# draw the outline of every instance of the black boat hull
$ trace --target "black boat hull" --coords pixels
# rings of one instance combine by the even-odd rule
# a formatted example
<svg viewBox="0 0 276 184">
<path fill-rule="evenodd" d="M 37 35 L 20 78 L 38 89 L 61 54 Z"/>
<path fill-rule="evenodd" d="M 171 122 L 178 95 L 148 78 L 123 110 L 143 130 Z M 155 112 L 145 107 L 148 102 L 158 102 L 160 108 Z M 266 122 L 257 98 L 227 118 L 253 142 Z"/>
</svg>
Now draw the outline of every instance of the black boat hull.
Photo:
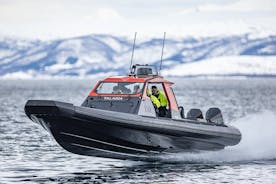
<svg viewBox="0 0 276 184">
<path fill-rule="evenodd" d="M 143 160 L 149 160 L 158 159 L 159 155 L 183 152 L 189 152 L 205 150 L 217 150 L 222 149 L 226 146 L 238 144 L 241 138 L 240 132 L 235 128 L 228 126 L 221 126 L 209 125 L 196 122 L 192 122 L 187 120 L 175 120 L 164 118 L 159 118 L 143 117 L 133 114 L 121 113 L 77 106 L 67 103 L 53 101 L 39 100 L 31 100 L 26 103 L 25 111 L 29 118 L 43 127 L 52 134 L 55 139 L 62 147 L 70 152 L 83 155 L 122 159 Z"/>
</svg>

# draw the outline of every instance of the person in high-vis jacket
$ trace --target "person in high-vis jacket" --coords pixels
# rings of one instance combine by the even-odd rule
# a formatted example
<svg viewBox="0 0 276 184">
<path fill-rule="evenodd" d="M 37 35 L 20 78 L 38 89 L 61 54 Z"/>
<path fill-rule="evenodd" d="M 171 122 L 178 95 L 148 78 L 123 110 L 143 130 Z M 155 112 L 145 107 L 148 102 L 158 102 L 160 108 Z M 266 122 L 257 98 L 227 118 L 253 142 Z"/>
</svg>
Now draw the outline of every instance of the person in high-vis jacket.
<svg viewBox="0 0 276 184">
<path fill-rule="evenodd" d="M 159 116 L 161 117 L 165 117 L 167 113 L 167 108 L 166 108 L 168 104 L 168 101 L 166 95 L 164 94 L 165 93 L 159 90 L 158 89 L 156 86 L 152 86 L 152 96 L 154 96 L 158 99 L 160 103 L 160 107 L 158 108 L 159 110 Z"/>
<path fill-rule="evenodd" d="M 158 99 L 158 98 L 151 94 L 149 89 L 147 89 L 146 93 L 147 91 L 147 96 L 149 96 L 153 104 L 156 109 L 159 109 L 161 105 L 159 100 Z"/>
<path fill-rule="evenodd" d="M 166 107 L 168 103 L 167 99 L 164 93 L 158 90 L 156 86 L 152 86 L 152 95 L 149 91 L 149 89 L 147 89 L 147 94 L 150 98 L 155 107 L 158 109 L 158 115 L 161 117 L 165 117 L 166 115 L 167 110 Z"/>
</svg>

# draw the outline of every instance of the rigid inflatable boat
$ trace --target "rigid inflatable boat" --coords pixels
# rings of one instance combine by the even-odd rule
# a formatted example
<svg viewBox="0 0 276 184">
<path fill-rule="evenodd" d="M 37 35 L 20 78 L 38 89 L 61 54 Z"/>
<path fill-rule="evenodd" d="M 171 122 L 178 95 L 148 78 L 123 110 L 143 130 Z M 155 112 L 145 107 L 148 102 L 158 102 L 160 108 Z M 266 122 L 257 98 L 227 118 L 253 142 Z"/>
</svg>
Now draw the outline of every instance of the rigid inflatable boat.
<svg viewBox="0 0 276 184">
<path fill-rule="evenodd" d="M 39 124 L 53 136 L 60 146 L 70 152 L 82 155 L 102 157 L 122 159 L 143 160 L 148 160 L 156 158 L 162 155 L 184 152 L 197 152 L 207 150 L 218 150 L 223 149 L 227 146 L 232 146 L 238 144 L 241 139 L 241 133 L 237 128 L 225 124 L 219 108 L 209 108 L 204 117 L 200 109 L 191 109 L 185 117 L 183 107 L 178 106 L 175 96 L 171 87 L 173 83 L 159 76 L 155 68 L 149 65 L 133 65 L 131 72 L 128 76 L 109 77 L 98 82 L 84 101 L 81 106 L 76 106 L 72 104 L 63 102 L 44 100 L 30 100 L 26 102 L 25 109 L 26 115 L 35 123 Z M 168 100 L 167 111 L 165 117 L 159 117 L 158 113 L 151 100 L 147 95 L 147 89 L 150 89 L 153 85 L 158 87 L 159 90 L 164 92 Z"/>
</svg>

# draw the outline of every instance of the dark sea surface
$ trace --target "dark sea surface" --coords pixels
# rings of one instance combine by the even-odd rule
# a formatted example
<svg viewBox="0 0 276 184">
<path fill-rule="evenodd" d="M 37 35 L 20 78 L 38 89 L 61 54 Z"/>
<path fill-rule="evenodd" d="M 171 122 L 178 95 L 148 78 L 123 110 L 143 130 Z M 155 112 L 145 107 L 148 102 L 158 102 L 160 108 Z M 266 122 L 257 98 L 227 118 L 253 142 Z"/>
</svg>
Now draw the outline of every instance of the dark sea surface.
<svg viewBox="0 0 276 184">
<path fill-rule="evenodd" d="M 96 81 L 82 80 L 0 80 L 0 183 L 133 183 L 276 183 L 276 79 L 265 78 L 261 79 L 255 79 L 170 79 L 175 82 L 174 89 L 179 105 L 184 106 L 186 112 L 191 108 L 200 108 L 205 113 L 209 107 L 217 106 L 221 108 L 226 122 L 239 128 L 242 133 L 242 140 L 239 145 L 215 152 L 191 153 L 183 153 L 164 158 L 159 162 L 152 163 L 116 160 L 75 155 L 62 149 L 48 133 L 38 125 L 31 122 L 24 114 L 24 105 L 28 99 L 50 99 L 69 102 L 79 106 L 85 98 Z"/>
</svg>

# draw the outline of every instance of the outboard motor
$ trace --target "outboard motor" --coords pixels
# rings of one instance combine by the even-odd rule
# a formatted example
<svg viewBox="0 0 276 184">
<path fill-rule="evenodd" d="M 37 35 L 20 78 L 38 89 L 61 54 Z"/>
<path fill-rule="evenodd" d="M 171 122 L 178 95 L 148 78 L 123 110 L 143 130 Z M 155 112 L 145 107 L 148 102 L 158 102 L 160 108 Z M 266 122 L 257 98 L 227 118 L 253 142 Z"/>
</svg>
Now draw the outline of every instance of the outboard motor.
<svg viewBox="0 0 276 184">
<path fill-rule="evenodd" d="M 190 109 L 187 114 L 187 119 L 195 120 L 199 119 L 203 119 L 203 115 L 201 110 L 199 109 Z"/>
<path fill-rule="evenodd" d="M 220 109 L 218 108 L 209 108 L 206 113 L 206 118 L 207 122 L 212 123 L 218 124 L 219 125 L 223 125 L 224 123 L 222 114 Z"/>
</svg>

